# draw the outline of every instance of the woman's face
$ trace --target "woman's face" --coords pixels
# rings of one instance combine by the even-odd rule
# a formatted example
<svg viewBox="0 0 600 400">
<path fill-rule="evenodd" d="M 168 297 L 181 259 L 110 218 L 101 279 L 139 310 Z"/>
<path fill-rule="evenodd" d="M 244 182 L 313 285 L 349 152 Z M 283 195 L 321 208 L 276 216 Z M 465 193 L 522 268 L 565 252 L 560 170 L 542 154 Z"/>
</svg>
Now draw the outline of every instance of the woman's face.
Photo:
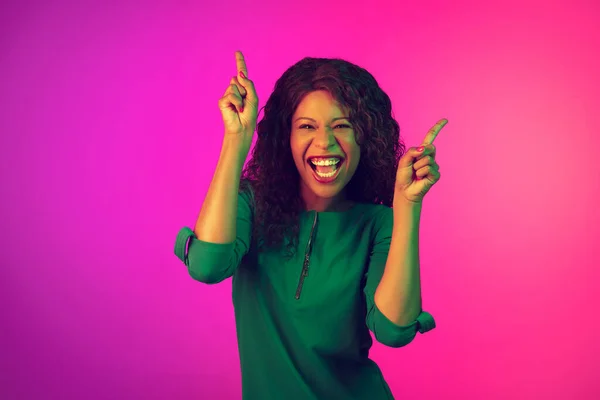
<svg viewBox="0 0 600 400">
<path fill-rule="evenodd" d="M 353 176 L 360 160 L 360 149 L 356 142 L 354 130 L 348 119 L 347 113 L 327 91 L 315 91 L 306 95 L 297 108 L 292 118 L 292 124 L 290 141 L 293 158 L 301 178 L 301 185 L 300 192 L 308 208 L 323 211 L 344 201 L 344 189 Z"/>
</svg>

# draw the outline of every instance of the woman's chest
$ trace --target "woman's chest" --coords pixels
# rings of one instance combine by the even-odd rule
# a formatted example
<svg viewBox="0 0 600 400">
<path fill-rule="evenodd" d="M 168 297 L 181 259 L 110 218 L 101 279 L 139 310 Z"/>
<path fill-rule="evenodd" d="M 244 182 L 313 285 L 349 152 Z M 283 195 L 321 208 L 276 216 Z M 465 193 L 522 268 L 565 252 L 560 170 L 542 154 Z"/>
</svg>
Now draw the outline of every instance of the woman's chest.
<svg viewBox="0 0 600 400">
<path fill-rule="evenodd" d="M 265 252 L 258 255 L 256 273 L 261 292 L 273 300 L 287 305 L 297 311 L 324 307 L 331 309 L 333 305 L 352 306 L 362 294 L 365 273 L 368 267 L 370 248 L 369 238 L 361 235 L 324 233 L 316 231 L 311 234 L 301 236 L 294 256 L 286 259 L 278 252 Z"/>
</svg>

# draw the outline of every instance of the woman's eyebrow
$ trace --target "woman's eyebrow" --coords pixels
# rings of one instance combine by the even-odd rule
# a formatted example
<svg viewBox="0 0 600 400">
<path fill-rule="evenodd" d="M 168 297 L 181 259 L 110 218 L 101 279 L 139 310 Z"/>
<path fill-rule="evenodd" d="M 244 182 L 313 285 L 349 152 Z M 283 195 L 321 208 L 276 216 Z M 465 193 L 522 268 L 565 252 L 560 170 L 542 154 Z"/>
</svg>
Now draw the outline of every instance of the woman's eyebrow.
<svg viewBox="0 0 600 400">
<path fill-rule="evenodd" d="M 312 121 L 316 123 L 317 121 L 311 118 L 307 117 L 299 117 L 294 121 L 297 122 L 299 120 L 304 119 Z M 345 119 L 349 119 L 346 117 L 339 117 L 332 119 L 331 123 L 337 120 Z"/>
</svg>

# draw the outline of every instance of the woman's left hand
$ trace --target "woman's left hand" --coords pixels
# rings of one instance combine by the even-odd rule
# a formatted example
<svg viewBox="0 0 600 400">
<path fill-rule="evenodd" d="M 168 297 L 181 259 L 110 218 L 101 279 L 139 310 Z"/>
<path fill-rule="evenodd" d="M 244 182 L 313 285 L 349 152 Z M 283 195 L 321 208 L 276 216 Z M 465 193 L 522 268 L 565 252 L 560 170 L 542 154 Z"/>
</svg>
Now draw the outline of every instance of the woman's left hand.
<svg viewBox="0 0 600 400">
<path fill-rule="evenodd" d="M 443 118 L 431 128 L 420 147 L 408 149 L 399 162 L 395 185 L 394 202 L 399 200 L 406 201 L 413 203 L 421 203 L 425 195 L 440 178 L 439 167 L 435 159 L 436 149 L 433 143 L 439 132 L 449 121 Z"/>
</svg>

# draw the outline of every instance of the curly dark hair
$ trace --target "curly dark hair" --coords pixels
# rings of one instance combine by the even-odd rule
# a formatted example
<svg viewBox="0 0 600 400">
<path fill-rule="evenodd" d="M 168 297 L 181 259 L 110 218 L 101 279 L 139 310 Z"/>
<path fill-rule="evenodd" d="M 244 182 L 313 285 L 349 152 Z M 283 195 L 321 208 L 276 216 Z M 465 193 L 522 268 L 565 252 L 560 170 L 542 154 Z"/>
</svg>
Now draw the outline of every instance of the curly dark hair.
<svg viewBox="0 0 600 400">
<path fill-rule="evenodd" d="M 300 178 L 291 153 L 290 140 L 292 116 L 305 95 L 313 91 L 322 90 L 329 92 L 336 101 L 349 110 L 349 119 L 353 127 L 361 153 L 359 164 L 354 175 L 346 187 L 346 195 L 349 200 L 361 203 L 384 204 L 391 208 L 398 161 L 405 151 L 405 146 L 400 137 L 400 128 L 393 116 L 390 98 L 379 86 L 375 78 L 366 70 L 345 60 L 338 59 L 306 57 L 287 69 L 277 81 L 273 92 L 263 108 L 264 115 L 257 125 L 257 139 L 250 158 L 243 171 L 240 190 L 252 190 L 254 197 L 253 239 L 257 239 L 260 248 L 265 247 L 273 249 L 282 245 L 286 241 L 287 255 L 292 257 L 298 244 L 299 214 L 306 209 L 300 194 Z"/>
</svg>

